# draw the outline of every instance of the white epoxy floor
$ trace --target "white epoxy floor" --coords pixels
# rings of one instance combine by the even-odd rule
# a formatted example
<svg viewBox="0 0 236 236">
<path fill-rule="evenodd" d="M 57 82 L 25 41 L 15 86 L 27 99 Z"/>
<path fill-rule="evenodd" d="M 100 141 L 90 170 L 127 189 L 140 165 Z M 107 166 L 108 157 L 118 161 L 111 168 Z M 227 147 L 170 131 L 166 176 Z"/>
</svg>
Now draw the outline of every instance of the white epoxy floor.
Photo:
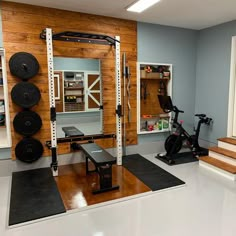
<svg viewBox="0 0 236 236">
<path fill-rule="evenodd" d="M 35 223 L 36 222 L 22 226 L 8 229 L 7 225 L 10 184 L 11 179 L 8 177 L 0 177 L 0 236 L 40 236 L 45 235 L 68 236 L 76 235 L 77 236 L 236 236 L 236 183 L 227 180 L 198 166 L 198 162 L 170 167 L 154 158 L 154 154 L 145 156 L 149 159 L 187 183 L 184 187 L 157 192 L 150 195 L 91 209 L 85 211 L 69 213 Z M 37 205 L 34 209 L 37 210 Z"/>
</svg>

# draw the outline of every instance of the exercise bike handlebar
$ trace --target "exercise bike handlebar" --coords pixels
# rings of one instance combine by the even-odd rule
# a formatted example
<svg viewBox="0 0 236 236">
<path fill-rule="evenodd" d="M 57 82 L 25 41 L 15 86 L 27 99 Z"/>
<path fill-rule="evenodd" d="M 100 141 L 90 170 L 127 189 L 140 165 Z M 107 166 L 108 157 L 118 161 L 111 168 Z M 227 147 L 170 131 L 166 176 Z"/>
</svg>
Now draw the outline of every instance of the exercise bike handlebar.
<svg viewBox="0 0 236 236">
<path fill-rule="evenodd" d="M 206 114 L 195 114 L 195 117 L 196 115 L 199 119 L 199 131 L 200 129 L 200 125 L 203 124 L 210 125 L 213 120 L 212 119 L 212 118 L 207 117 Z M 175 106 L 174 105 L 172 111 L 175 113 L 173 121 L 174 124 L 178 124 L 178 117 L 179 113 L 184 113 L 184 111 L 180 110 Z"/>
<path fill-rule="evenodd" d="M 179 113 L 184 113 L 184 111 L 180 110 L 175 106 L 173 106 L 173 110 L 172 111 L 176 114 L 174 116 L 173 123 L 176 124 L 178 123 L 178 117 Z"/>
<path fill-rule="evenodd" d="M 206 117 L 206 114 L 196 114 L 194 115 L 200 118 L 202 118 Z"/>
<path fill-rule="evenodd" d="M 212 118 L 207 117 L 206 114 L 195 114 L 195 116 L 197 116 L 199 118 L 200 122 L 206 124 L 206 125 L 210 125 L 211 121 L 212 123 Z"/>
<path fill-rule="evenodd" d="M 184 111 L 180 110 L 175 106 L 173 106 L 173 112 L 182 113 L 184 113 Z"/>
<path fill-rule="evenodd" d="M 210 125 L 213 120 L 211 119 L 213 118 L 205 117 L 200 118 L 199 116 L 199 118 L 202 124 L 203 123 L 207 125 Z"/>
</svg>

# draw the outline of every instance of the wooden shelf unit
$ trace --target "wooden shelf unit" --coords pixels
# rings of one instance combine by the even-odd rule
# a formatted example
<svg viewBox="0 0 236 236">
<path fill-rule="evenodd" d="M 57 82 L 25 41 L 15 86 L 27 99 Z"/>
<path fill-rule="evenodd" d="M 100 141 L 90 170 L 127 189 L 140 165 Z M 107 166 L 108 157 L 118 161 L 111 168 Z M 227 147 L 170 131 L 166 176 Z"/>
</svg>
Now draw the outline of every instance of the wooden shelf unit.
<svg viewBox="0 0 236 236">
<path fill-rule="evenodd" d="M 137 122 L 137 128 L 138 134 L 143 134 L 154 133 L 165 132 L 170 130 L 170 116 L 167 114 L 163 114 L 163 111 L 160 106 L 158 99 L 158 95 L 162 95 L 167 94 L 171 96 L 172 92 L 172 65 L 163 63 L 139 63 L 138 66 L 138 84 L 137 82 L 138 89 L 137 105 L 138 109 Z M 147 72 L 147 67 L 152 68 Z"/>
<path fill-rule="evenodd" d="M 83 87 L 64 87 L 65 90 L 83 90 L 85 88 Z"/>
</svg>

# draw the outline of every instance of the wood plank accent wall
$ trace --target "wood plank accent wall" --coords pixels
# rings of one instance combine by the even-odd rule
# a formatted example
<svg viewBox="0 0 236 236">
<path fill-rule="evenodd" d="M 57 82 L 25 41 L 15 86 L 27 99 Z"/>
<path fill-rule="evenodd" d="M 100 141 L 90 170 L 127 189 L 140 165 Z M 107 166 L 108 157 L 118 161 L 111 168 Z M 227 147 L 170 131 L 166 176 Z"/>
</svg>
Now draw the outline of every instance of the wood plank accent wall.
<svg viewBox="0 0 236 236">
<path fill-rule="evenodd" d="M 31 53 L 38 59 L 40 66 L 39 74 L 29 81 L 33 83 L 40 89 L 42 97 L 39 103 L 32 110 L 36 111 L 41 117 L 43 121 L 43 125 L 40 131 L 34 137 L 38 139 L 44 144 L 46 140 L 50 140 L 49 100 L 47 62 L 46 42 L 38 37 L 40 32 L 47 27 L 52 28 L 54 32 L 72 31 L 104 34 L 113 37 L 117 35 L 121 38 L 121 54 L 126 51 L 126 56 L 130 67 L 131 77 L 131 91 L 132 121 L 126 125 L 127 131 L 127 144 L 137 144 L 136 111 L 136 73 L 137 51 L 137 22 L 108 17 L 79 13 L 30 5 L 7 2 L 1 2 L 2 14 L 3 39 L 4 47 L 6 51 L 7 73 L 10 107 L 10 116 L 12 121 L 14 117 L 21 109 L 11 102 L 10 93 L 12 88 L 19 80 L 11 75 L 9 71 L 8 62 L 10 58 L 13 54 L 21 51 Z M 115 133 L 116 129 L 115 108 L 116 99 L 115 94 L 115 49 L 111 46 L 69 42 L 54 41 L 54 56 L 75 57 L 101 59 L 102 69 L 104 112 L 104 133 Z M 14 149 L 16 144 L 22 139 L 21 135 L 16 134 L 11 126 L 13 143 L 12 156 L 14 160 Z M 98 143 L 104 147 L 110 147 L 115 146 L 115 140 L 100 140 Z M 59 146 L 58 151 L 59 154 L 70 152 L 69 144 L 64 144 Z M 45 146 L 44 151 L 44 156 L 49 156 L 50 152 Z M 127 117 L 124 121 L 127 122 Z"/>
</svg>

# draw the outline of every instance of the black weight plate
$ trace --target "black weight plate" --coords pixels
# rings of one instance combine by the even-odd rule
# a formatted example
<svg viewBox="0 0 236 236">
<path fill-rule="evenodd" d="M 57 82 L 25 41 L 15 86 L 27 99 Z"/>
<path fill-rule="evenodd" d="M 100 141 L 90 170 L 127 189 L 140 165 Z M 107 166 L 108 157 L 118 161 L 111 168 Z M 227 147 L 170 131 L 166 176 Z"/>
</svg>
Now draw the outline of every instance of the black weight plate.
<svg viewBox="0 0 236 236">
<path fill-rule="evenodd" d="M 27 136 L 31 136 L 38 132 L 40 129 L 42 125 L 42 121 L 40 117 L 36 112 L 30 111 L 21 111 L 23 112 L 19 112 L 15 117 L 13 121 L 13 125 L 16 132 L 22 135 Z"/>
<path fill-rule="evenodd" d="M 13 87 L 11 91 L 11 97 L 13 102 L 19 106 L 25 108 L 29 108 L 37 104 L 39 101 L 41 97 L 40 91 L 39 90 L 34 84 L 27 82 L 20 82 Z"/>
<path fill-rule="evenodd" d="M 39 69 L 39 64 L 37 60 L 32 54 L 24 52 L 17 52 L 19 53 L 15 53 L 10 59 L 9 62 L 9 66 L 11 74 L 23 80 L 27 80 L 33 77 L 38 73 Z"/>
<path fill-rule="evenodd" d="M 34 162 L 39 159 L 42 155 L 43 151 L 43 147 L 41 143 L 41 142 L 36 139 L 32 138 L 23 138 L 16 146 L 15 150 L 15 154 L 17 158 L 23 162 L 30 163 Z"/>
</svg>

